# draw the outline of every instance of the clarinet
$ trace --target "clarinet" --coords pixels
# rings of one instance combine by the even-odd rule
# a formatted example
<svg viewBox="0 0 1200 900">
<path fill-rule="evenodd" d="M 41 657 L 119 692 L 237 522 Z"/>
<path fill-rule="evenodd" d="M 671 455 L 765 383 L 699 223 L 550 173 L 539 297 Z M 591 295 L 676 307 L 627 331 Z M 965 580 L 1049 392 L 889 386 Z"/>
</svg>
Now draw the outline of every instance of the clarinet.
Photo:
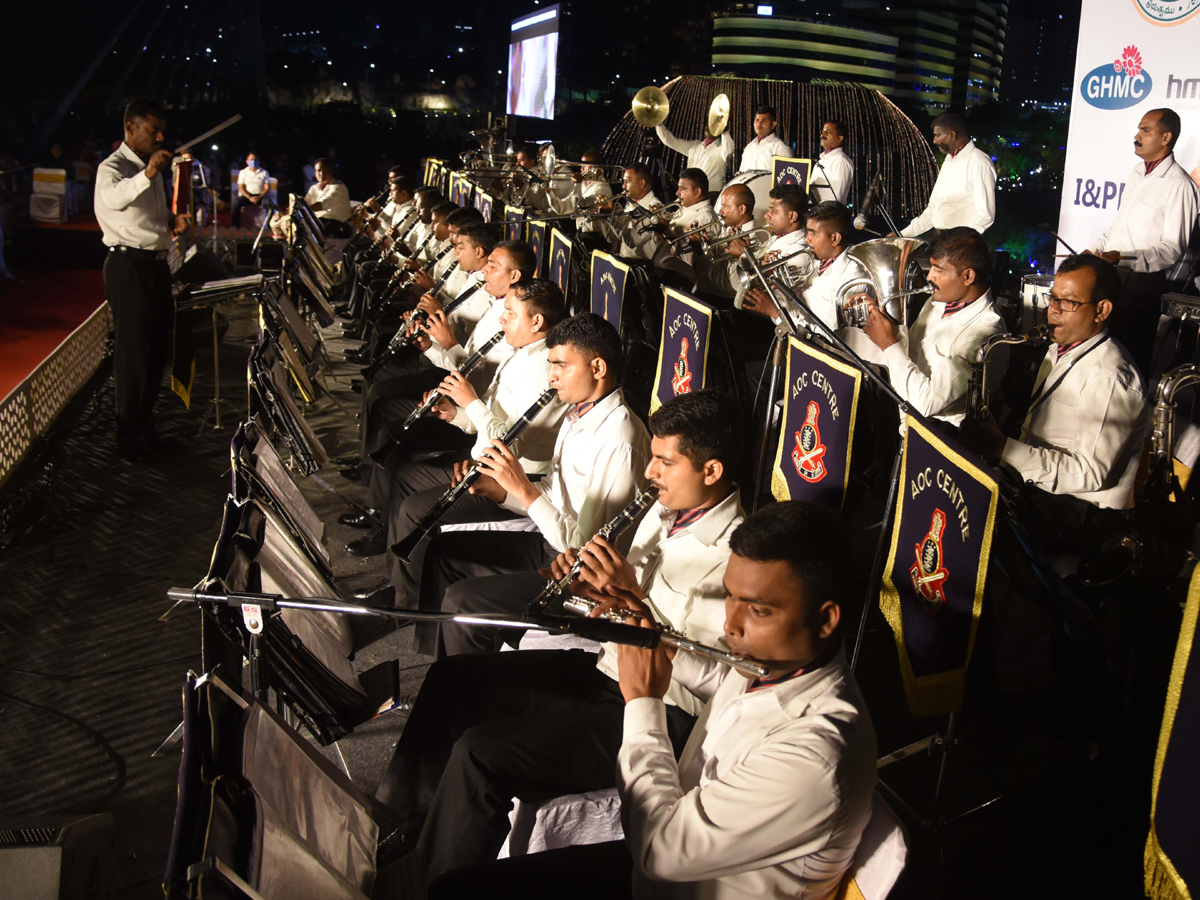
<svg viewBox="0 0 1200 900">
<path fill-rule="evenodd" d="M 369 376 L 373 375 L 378 369 L 403 349 L 414 346 L 419 335 L 416 327 L 428 320 L 429 316 L 424 309 L 417 309 L 409 320 L 400 327 L 369 371 L 363 371 Z M 443 311 L 449 315 L 485 285 L 481 283 L 465 290 L 443 307 Z"/>
<path fill-rule="evenodd" d="M 639 518 L 657 499 L 657 488 L 651 487 L 642 491 L 615 517 L 598 530 L 595 537 L 601 537 L 610 542 L 621 534 Z M 564 595 L 571 583 L 575 580 L 582 568 L 581 552 L 577 552 L 575 561 L 568 572 L 558 580 L 550 579 L 545 587 L 530 604 L 526 612 L 526 617 L 535 616 L 547 607 L 551 601 Z"/>
<path fill-rule="evenodd" d="M 448 489 L 429 512 L 425 514 L 412 532 L 406 537 L 391 545 L 392 552 L 404 563 L 409 563 L 411 555 L 417 546 L 435 527 L 446 511 L 474 485 L 481 475 L 478 459 L 472 464 L 459 482 Z M 557 389 L 549 387 L 510 427 L 500 439 L 506 446 L 511 446 L 521 435 L 532 421 L 557 395 Z"/>
<path fill-rule="evenodd" d="M 486 355 L 504 336 L 503 329 L 495 334 L 485 342 L 470 356 L 461 365 L 458 370 L 464 377 L 474 370 L 485 359 Z M 402 433 L 410 429 L 416 421 L 426 415 L 443 397 L 440 391 L 434 390 L 427 399 L 410 414 L 402 424 L 401 429 Z"/>
<path fill-rule="evenodd" d="M 381 303 L 387 304 L 398 294 L 412 285 L 416 277 L 416 270 L 398 269 L 389 282 L 388 287 L 381 296 Z M 452 245 L 440 251 L 430 262 L 420 267 L 420 271 L 428 272 L 453 249 Z M 429 236 L 414 253 L 413 258 L 416 258 L 434 236 L 432 231 Z"/>
<path fill-rule="evenodd" d="M 398 256 L 402 255 L 398 249 L 404 241 L 420 222 L 420 216 L 414 211 L 410 211 L 401 221 L 388 230 L 379 235 L 369 249 L 370 252 L 378 251 L 385 239 L 394 238 L 393 244 L 390 250 Z M 403 232 L 399 231 L 403 226 Z"/>
</svg>

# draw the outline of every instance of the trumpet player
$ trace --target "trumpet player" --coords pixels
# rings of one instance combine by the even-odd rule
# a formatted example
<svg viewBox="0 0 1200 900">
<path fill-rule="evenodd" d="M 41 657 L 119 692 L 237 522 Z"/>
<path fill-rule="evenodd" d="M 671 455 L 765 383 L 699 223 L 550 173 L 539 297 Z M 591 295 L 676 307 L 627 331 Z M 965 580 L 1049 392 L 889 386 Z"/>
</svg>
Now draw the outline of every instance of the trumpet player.
<svg viewBox="0 0 1200 900">
<path fill-rule="evenodd" d="M 568 215 L 577 211 L 582 207 L 593 207 L 602 200 L 612 196 L 611 186 L 602 178 L 603 157 L 599 151 L 594 149 L 583 152 L 581 161 L 590 164 L 578 168 L 570 174 L 569 180 L 557 179 L 550 183 L 551 210 L 557 214 Z M 578 216 L 575 221 L 578 232 L 606 234 L 604 222 L 587 216 Z"/>
<path fill-rule="evenodd" d="M 745 240 L 736 239 L 725 242 L 715 259 L 710 259 L 706 256 L 696 257 L 698 278 L 701 289 L 732 300 L 736 295 L 738 263 L 741 256 L 749 248 Z M 717 212 L 724 225 L 720 238 L 726 238 L 753 231 L 755 227 L 754 209 L 755 195 L 746 184 L 737 184 L 726 187 L 721 193 Z M 699 236 L 693 236 L 694 241 L 699 242 Z"/>
<path fill-rule="evenodd" d="M 596 654 L 550 650 L 450 656 L 431 667 L 376 797 L 398 816 L 407 837 L 418 841 L 431 878 L 465 865 L 495 858 L 509 828 L 505 814 L 511 797 L 548 796 L 613 787 L 623 717 L 616 654 L 607 647 L 598 665 Z M 650 418 L 651 456 L 645 475 L 658 490 L 658 500 L 641 521 L 627 557 L 607 542 L 588 542 L 576 592 L 607 599 L 622 585 L 648 596 L 656 617 L 700 641 L 720 641 L 724 616 L 722 573 L 729 558 L 729 537 L 744 517 L 732 478 L 740 444 L 737 407 L 707 390 L 669 400 Z M 687 691 L 672 687 L 666 695 L 664 719 L 674 747 L 682 747 L 699 706 Z M 531 600 L 545 584 L 545 577 L 530 573 L 521 596 Z M 552 566 L 555 575 L 565 575 L 580 550 L 558 556 Z"/>
<path fill-rule="evenodd" d="M 708 197 L 711 183 L 703 170 L 696 167 L 684 168 L 679 178 L 676 195 L 681 204 L 680 213 L 669 223 L 668 233 L 681 234 L 703 225 L 717 221 L 717 216 Z"/>
<path fill-rule="evenodd" d="M 1025 482 L 1053 498 L 1034 499 L 1063 540 L 1077 545 L 1096 533 L 1088 526 L 1095 523 L 1098 509 L 1125 509 L 1131 505 L 1144 421 L 1143 383 L 1129 352 L 1109 334 L 1107 324 L 1123 288 L 1115 265 L 1093 255 L 1068 256 L 1058 270 L 1051 291 L 1048 314 L 1052 342 L 1039 369 L 1031 403 L 1017 437 L 1009 438 L 1001 432 L 994 419 L 963 423 L 962 438 L 967 445 L 989 459 L 1010 465 Z"/>
<path fill-rule="evenodd" d="M 549 384 L 568 408 L 558 432 L 549 472 L 541 482 L 532 482 L 512 452 L 497 440 L 480 463 L 481 477 L 469 491 L 513 515 L 526 517 L 534 528 L 516 532 L 443 534 L 432 538 L 419 572 L 410 565 L 404 571 L 408 597 L 419 595 L 421 608 L 521 613 L 539 588 L 528 590 L 535 571 L 548 565 L 557 553 L 582 544 L 629 503 L 639 491 L 649 455 L 650 438 L 642 422 L 629 408 L 619 382 L 621 344 L 617 329 L 597 314 L 585 313 L 560 322 L 547 336 L 550 365 Z M 496 650 L 494 630 L 481 626 L 449 627 L 441 630 L 421 624 L 417 625 L 417 649 L 438 656 Z M 415 494 L 408 505 L 409 518 L 414 524 L 421 518 L 422 497 Z"/>
<path fill-rule="evenodd" d="M 617 210 L 613 216 L 615 240 L 619 242 L 617 255 L 639 259 L 652 260 L 661 240 L 660 236 L 650 229 L 641 234 L 638 227 L 644 215 L 637 210 L 652 211 L 664 205 L 652 191 L 652 173 L 644 163 L 636 162 L 624 169 L 622 190 L 636 206 L 626 211 Z"/>
<path fill-rule="evenodd" d="M 658 125 L 655 129 L 656 134 L 662 144 L 686 157 L 685 169 L 700 169 L 705 173 L 710 190 L 717 192 L 722 190 L 726 181 L 725 177 L 728 163 L 734 152 L 734 144 L 727 129 L 718 137 L 713 136 L 706 120 L 703 139 L 691 141 L 679 139 L 664 125 Z"/>
<path fill-rule="evenodd" d="M 933 293 L 908 331 L 906 343 L 901 341 L 900 326 L 883 312 L 874 300 L 868 297 L 869 315 L 863 331 L 881 351 L 893 387 L 917 413 L 959 425 L 963 420 L 974 352 L 987 336 L 1005 332 L 1003 321 L 995 307 L 989 288 L 990 252 L 981 235 L 972 228 L 960 227 L 941 231 L 931 249 L 931 265 L 928 278 Z"/>
<path fill-rule="evenodd" d="M 805 217 L 806 199 L 799 185 L 781 184 L 770 191 L 766 222 L 773 236 L 765 248 L 760 260 L 762 265 L 769 265 L 806 247 Z M 735 300 L 736 307 L 774 319 L 778 318 L 778 311 L 765 290 L 759 285 L 739 292 Z M 798 269 L 804 265 L 803 257 L 795 257 L 794 261 L 785 264 Z"/>
</svg>

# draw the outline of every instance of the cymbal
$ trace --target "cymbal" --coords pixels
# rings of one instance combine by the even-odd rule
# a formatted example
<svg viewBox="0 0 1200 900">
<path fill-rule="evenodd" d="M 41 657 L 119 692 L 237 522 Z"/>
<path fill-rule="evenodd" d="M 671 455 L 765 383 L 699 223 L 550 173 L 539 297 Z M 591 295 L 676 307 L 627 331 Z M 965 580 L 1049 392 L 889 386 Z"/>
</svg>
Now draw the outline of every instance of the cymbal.
<svg viewBox="0 0 1200 900">
<path fill-rule="evenodd" d="M 724 93 L 720 93 L 712 102 L 709 109 L 707 123 L 710 134 L 714 137 L 719 137 L 726 129 L 728 125 L 730 112 L 730 102 L 728 96 Z"/>
<path fill-rule="evenodd" d="M 636 121 L 644 127 L 655 127 L 663 123 L 668 116 L 670 104 L 666 93 L 658 87 L 652 85 L 643 88 L 637 92 L 632 101 L 631 111 Z"/>
</svg>

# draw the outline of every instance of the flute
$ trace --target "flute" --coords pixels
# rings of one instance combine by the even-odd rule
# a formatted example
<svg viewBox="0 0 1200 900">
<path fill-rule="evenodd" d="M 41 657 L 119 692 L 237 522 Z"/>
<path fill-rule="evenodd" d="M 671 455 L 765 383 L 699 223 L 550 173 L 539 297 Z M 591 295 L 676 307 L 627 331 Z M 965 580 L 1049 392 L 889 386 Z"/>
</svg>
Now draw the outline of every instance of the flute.
<svg viewBox="0 0 1200 900">
<path fill-rule="evenodd" d="M 769 667 L 755 660 L 693 640 L 681 632 L 655 621 L 654 627 L 660 634 L 661 643 L 705 657 L 759 677 L 764 677 L 770 674 Z M 563 601 L 563 607 L 567 612 L 588 617 L 599 604 L 595 601 L 577 597 L 571 597 Z M 630 618 L 645 618 L 642 614 L 630 610 L 614 609 L 606 612 L 599 617 L 613 621 L 622 622 Z"/>
<path fill-rule="evenodd" d="M 638 519 L 638 517 L 654 503 L 657 497 L 657 488 L 651 487 L 642 491 L 616 516 L 598 530 L 595 537 L 601 537 L 610 542 L 616 538 Z M 578 575 L 582 567 L 581 549 L 576 555 L 576 559 L 568 572 L 558 580 L 550 579 L 545 587 L 529 605 L 526 615 L 534 615 L 545 609 L 551 601 L 563 595 Z"/>
<path fill-rule="evenodd" d="M 485 359 L 486 355 L 504 336 L 503 329 L 491 337 L 466 359 L 458 370 L 464 377 L 476 368 Z M 411 413 L 402 424 L 401 431 L 406 433 L 415 422 L 427 414 L 443 397 L 440 391 L 435 389 L 426 400 Z"/>
<path fill-rule="evenodd" d="M 410 557 L 417 546 L 433 529 L 444 513 L 476 483 L 482 474 L 479 469 L 479 460 L 475 460 L 459 482 L 448 489 L 429 512 L 425 514 L 412 532 L 406 537 L 391 545 L 392 552 L 405 563 L 411 562 Z M 557 388 L 548 388 L 509 428 L 499 440 L 510 448 L 533 420 L 557 395 Z"/>
</svg>

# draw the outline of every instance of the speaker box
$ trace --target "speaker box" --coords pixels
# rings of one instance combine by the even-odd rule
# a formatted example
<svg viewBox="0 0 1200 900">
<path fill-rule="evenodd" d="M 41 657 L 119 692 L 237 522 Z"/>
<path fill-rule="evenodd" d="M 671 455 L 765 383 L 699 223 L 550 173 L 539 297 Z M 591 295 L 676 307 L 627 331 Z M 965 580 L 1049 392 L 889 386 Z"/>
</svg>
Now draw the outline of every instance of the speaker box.
<svg viewBox="0 0 1200 900">
<path fill-rule="evenodd" d="M 47 817 L 39 819 L 0 819 L 0 897 L 27 900 L 101 900 L 110 896 L 115 867 L 114 848 L 114 822 L 110 813 L 80 817 Z"/>
</svg>

